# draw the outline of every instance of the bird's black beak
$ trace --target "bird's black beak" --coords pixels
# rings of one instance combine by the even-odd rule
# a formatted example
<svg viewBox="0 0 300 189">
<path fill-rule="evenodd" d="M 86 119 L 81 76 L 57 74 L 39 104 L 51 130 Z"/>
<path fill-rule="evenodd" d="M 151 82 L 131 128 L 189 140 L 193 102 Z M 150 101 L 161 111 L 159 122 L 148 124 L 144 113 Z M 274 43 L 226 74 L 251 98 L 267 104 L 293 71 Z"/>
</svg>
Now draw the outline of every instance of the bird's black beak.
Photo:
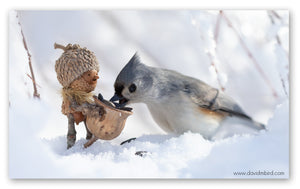
<svg viewBox="0 0 300 189">
<path fill-rule="evenodd" d="M 109 100 L 112 102 L 116 105 L 116 103 L 114 102 L 119 101 L 118 106 L 119 107 L 121 107 L 119 108 L 125 107 L 126 103 L 127 104 L 128 101 L 129 100 L 124 97 L 115 93 L 114 96 Z"/>
<path fill-rule="evenodd" d="M 119 96 L 119 94 L 118 96 L 115 92 L 114 96 L 109 100 L 112 102 L 113 102 L 117 101 L 121 99 Z"/>
</svg>

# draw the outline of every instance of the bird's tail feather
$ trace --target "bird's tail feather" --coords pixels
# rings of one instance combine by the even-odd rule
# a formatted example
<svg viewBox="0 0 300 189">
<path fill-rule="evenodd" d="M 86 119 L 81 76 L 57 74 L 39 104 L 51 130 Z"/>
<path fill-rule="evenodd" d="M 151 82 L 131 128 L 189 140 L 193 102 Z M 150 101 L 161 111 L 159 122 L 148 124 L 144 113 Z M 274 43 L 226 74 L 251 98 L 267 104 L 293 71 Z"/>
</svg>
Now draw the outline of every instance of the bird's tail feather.
<svg viewBox="0 0 300 189">
<path fill-rule="evenodd" d="M 252 122 L 254 127 L 258 130 L 266 130 L 266 126 L 263 124 L 253 120 L 254 119 L 249 120 Z"/>
<path fill-rule="evenodd" d="M 265 125 L 255 121 L 251 119 L 246 119 L 235 117 L 230 117 L 222 123 L 222 124 L 218 129 L 213 135 L 211 138 L 211 140 L 223 139 L 224 138 L 230 137 L 235 135 L 252 134 L 256 134 L 260 131 L 266 129 L 266 127 Z"/>
</svg>

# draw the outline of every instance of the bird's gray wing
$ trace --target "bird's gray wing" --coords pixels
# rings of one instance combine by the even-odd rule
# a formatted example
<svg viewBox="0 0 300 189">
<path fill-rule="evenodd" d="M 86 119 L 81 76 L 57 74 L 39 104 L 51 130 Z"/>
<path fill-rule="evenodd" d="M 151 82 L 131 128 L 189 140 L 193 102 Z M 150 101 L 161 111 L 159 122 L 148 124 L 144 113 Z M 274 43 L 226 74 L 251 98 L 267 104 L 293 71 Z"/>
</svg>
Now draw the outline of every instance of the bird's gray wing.
<svg viewBox="0 0 300 189">
<path fill-rule="evenodd" d="M 210 86 L 199 80 L 193 79 L 195 78 L 192 78 L 188 79 L 189 82 L 184 83 L 184 89 L 183 91 L 189 95 L 192 101 L 202 108 L 216 112 L 230 114 L 228 115 L 241 117 L 252 120 L 242 109 L 233 99 L 217 89 L 214 88 Z"/>
</svg>

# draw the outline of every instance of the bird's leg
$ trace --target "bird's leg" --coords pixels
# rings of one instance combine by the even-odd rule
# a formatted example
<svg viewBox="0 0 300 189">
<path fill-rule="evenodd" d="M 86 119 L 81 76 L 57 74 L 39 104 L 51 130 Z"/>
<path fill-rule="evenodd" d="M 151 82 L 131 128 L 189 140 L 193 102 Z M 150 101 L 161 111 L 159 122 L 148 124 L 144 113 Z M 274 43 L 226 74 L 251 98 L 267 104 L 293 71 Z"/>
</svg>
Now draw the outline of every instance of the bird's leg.
<svg viewBox="0 0 300 189">
<path fill-rule="evenodd" d="M 93 135 L 89 130 L 86 123 L 86 120 L 84 120 L 84 124 L 87 132 L 86 137 L 87 140 L 91 139 Z"/>
<path fill-rule="evenodd" d="M 74 117 L 73 114 L 69 113 L 67 117 L 68 117 L 68 126 L 67 141 L 67 149 L 71 148 L 75 143 L 76 139 L 76 133 L 74 121 Z"/>
</svg>

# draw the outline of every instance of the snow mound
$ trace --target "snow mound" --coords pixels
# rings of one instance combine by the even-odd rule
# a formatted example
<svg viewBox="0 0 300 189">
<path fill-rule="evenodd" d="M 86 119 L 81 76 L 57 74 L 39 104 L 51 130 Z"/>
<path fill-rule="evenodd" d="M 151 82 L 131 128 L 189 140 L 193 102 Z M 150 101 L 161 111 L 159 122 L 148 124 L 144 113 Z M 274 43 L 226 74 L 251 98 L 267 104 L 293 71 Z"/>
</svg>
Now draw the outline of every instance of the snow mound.
<svg viewBox="0 0 300 189">
<path fill-rule="evenodd" d="M 288 131 L 284 126 L 289 124 L 285 121 L 289 114 L 287 102 L 278 107 L 273 118 L 268 125 L 269 131 L 263 132 L 256 136 L 250 135 L 237 136 L 213 142 L 206 140 L 199 134 L 188 132 L 180 136 L 168 135 L 144 135 L 131 142 L 121 145 L 99 140 L 90 147 L 85 149 L 82 145 L 87 141 L 82 138 L 70 149 L 66 151 L 66 137 L 62 136 L 52 139 L 44 139 L 43 143 L 57 156 L 57 160 L 63 164 L 64 169 L 80 162 L 80 166 L 71 167 L 73 176 L 81 178 L 169 178 L 262 178 L 262 175 L 244 175 L 241 173 L 264 171 L 285 173 L 282 175 L 263 175 L 263 178 L 288 178 L 289 174 L 287 161 L 289 161 L 288 150 L 289 141 L 288 136 Z"/>
<path fill-rule="evenodd" d="M 105 178 L 109 177 L 118 178 L 155 178 L 159 177 L 164 178 L 176 178 L 180 176 L 181 170 L 187 166 L 190 161 L 197 159 L 201 159 L 207 156 L 212 148 L 213 144 L 207 140 L 203 139 L 201 135 L 192 133 L 186 133 L 178 137 L 167 135 L 147 135 L 140 137 L 134 141 L 121 145 L 114 145 L 109 142 L 99 140 L 90 147 L 86 149 L 82 145 L 87 141 L 84 139 L 80 139 L 75 146 L 68 150 L 66 150 L 66 137 L 60 137 L 50 140 L 44 140 L 45 144 L 50 147 L 57 156 L 70 164 L 78 162 L 82 162 L 86 170 L 92 169 L 90 171 L 95 173 L 96 177 L 101 177 Z M 83 171 L 81 166 L 74 166 L 73 171 L 80 173 L 79 177 L 83 177 L 82 170 Z M 196 146 L 191 144 L 196 144 Z"/>
</svg>

